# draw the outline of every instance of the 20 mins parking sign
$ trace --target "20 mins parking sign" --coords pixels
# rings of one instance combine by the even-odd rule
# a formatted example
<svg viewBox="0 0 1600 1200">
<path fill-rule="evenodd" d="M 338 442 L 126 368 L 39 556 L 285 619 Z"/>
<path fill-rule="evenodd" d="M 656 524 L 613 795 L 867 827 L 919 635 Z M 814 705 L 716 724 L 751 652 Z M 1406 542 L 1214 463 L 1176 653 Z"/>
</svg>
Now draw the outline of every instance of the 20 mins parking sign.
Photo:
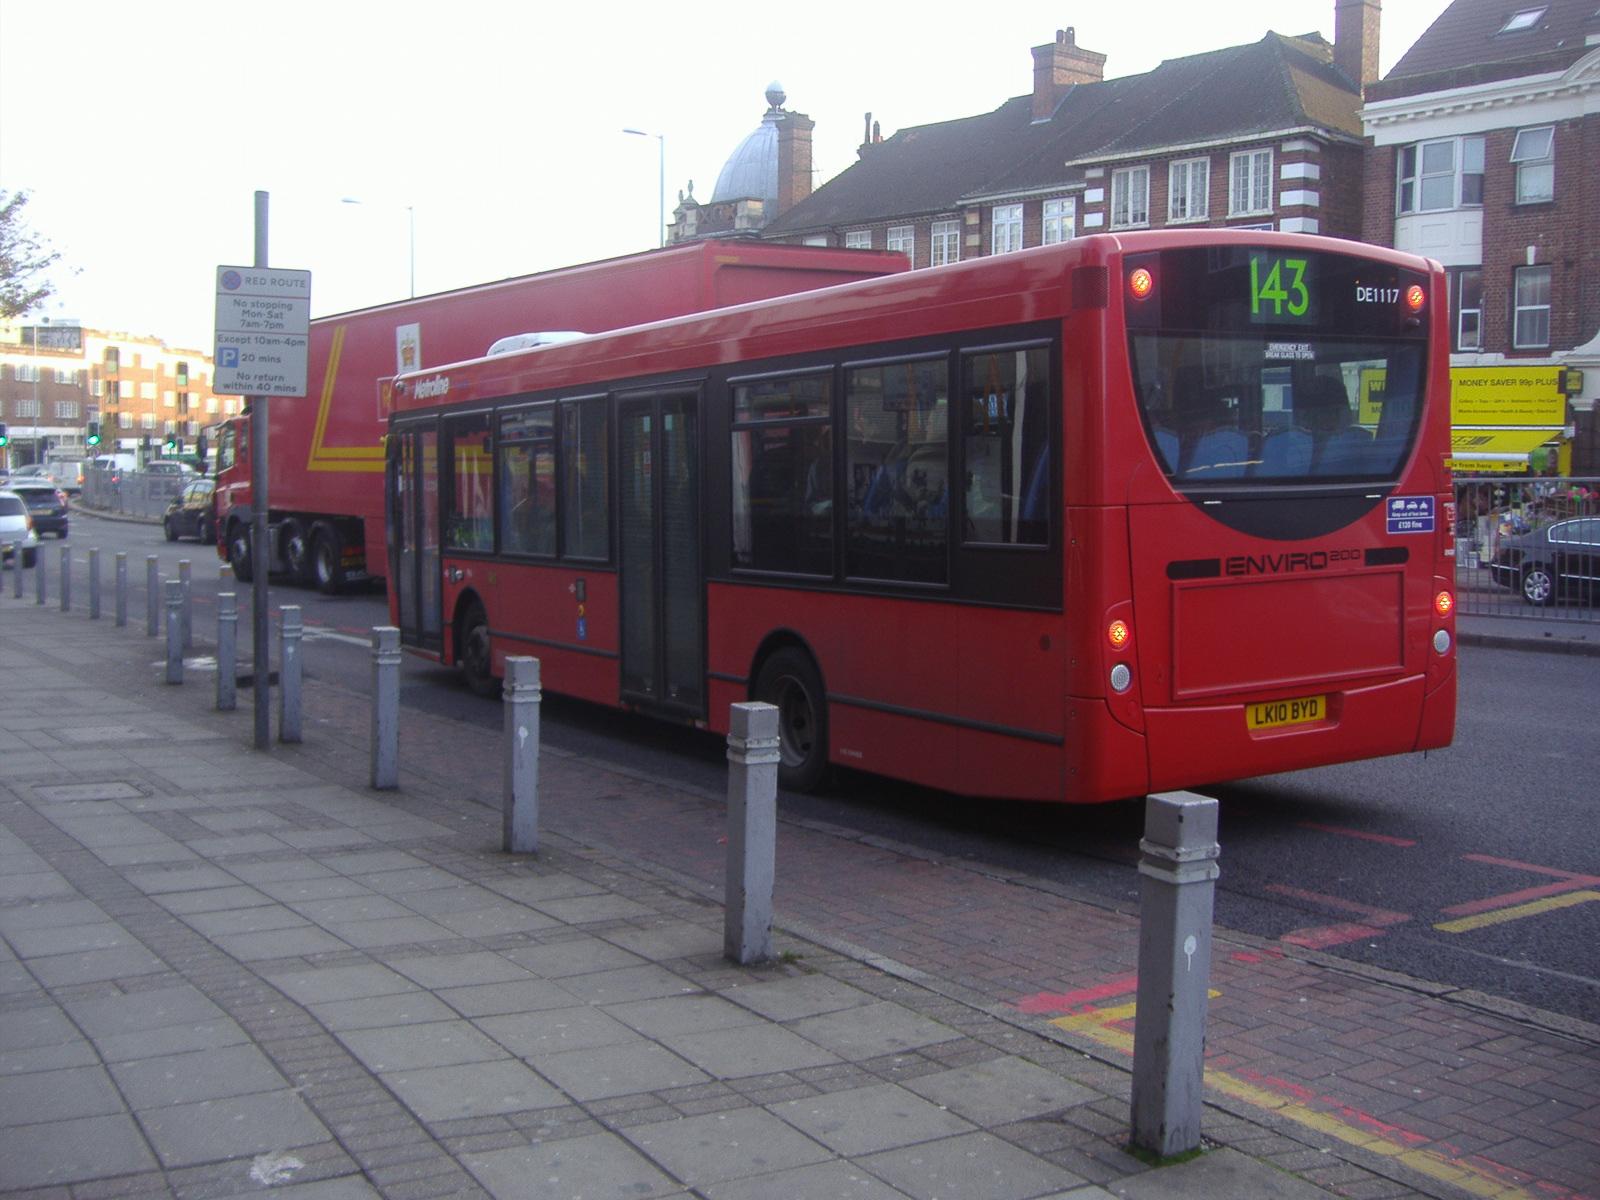
<svg viewBox="0 0 1600 1200">
<path fill-rule="evenodd" d="M 1420 496 L 1391 496 L 1386 502 L 1387 530 L 1388 534 L 1422 534 L 1435 532 L 1435 499 L 1432 495 Z"/>
</svg>

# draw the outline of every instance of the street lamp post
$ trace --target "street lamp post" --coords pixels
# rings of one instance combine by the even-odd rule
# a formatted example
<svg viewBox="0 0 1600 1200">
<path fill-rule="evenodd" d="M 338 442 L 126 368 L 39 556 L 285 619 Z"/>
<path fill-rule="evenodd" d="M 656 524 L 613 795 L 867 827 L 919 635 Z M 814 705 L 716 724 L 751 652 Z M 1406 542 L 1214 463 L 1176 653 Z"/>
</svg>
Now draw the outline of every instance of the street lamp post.
<svg viewBox="0 0 1600 1200">
<path fill-rule="evenodd" d="M 414 206 L 408 204 L 403 206 L 408 214 L 409 291 L 410 297 L 415 299 L 415 239 Z M 347 197 L 342 199 L 340 203 L 355 205 L 360 205 L 364 203 L 360 199 Z"/>
<path fill-rule="evenodd" d="M 658 245 L 665 247 L 665 182 L 664 159 L 664 134 L 654 134 L 631 128 L 622 130 L 624 134 L 657 138 L 659 145 L 658 221 L 659 237 Z"/>
</svg>

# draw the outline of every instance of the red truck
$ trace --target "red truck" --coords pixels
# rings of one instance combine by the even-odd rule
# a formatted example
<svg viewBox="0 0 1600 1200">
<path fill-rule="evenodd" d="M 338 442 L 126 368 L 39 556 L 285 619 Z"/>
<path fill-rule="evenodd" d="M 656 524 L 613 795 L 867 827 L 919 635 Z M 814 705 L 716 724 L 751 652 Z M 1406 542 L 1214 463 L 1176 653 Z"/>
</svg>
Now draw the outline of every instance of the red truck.
<svg viewBox="0 0 1600 1200">
<path fill-rule="evenodd" d="M 316 319 L 311 324 L 306 398 L 273 398 L 269 403 L 269 521 L 272 569 L 294 582 L 333 592 L 352 580 L 386 578 L 383 439 L 390 410 L 390 385 L 396 374 L 485 356 L 497 341 L 552 331 L 591 333 L 902 271 L 909 267 L 903 254 L 736 241 L 709 240 L 540 273 Z M 238 416 L 212 428 L 217 465 L 214 532 L 220 557 L 231 563 L 239 581 L 251 580 L 251 525 L 254 511 L 248 447 L 249 416 Z"/>
</svg>

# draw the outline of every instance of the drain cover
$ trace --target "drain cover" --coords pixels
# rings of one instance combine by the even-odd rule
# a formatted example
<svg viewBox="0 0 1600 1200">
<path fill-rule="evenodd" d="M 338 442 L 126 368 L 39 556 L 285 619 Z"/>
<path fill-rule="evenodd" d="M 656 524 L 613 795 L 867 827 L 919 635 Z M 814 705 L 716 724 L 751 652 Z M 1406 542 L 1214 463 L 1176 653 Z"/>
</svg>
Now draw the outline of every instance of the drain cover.
<svg viewBox="0 0 1600 1200">
<path fill-rule="evenodd" d="M 130 783 L 118 781 L 96 783 L 85 783 L 65 785 L 36 786 L 32 789 L 43 799 L 51 801 L 98 801 L 142 798 L 145 793 Z"/>
</svg>

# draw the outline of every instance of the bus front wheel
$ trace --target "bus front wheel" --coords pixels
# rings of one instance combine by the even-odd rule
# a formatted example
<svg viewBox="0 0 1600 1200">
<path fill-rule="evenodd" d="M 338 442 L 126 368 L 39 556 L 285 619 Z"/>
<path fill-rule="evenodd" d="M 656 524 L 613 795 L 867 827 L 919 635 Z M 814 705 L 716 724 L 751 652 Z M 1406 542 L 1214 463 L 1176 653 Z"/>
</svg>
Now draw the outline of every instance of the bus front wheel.
<svg viewBox="0 0 1600 1200">
<path fill-rule="evenodd" d="M 492 657 L 489 627 L 485 611 L 480 603 L 474 601 L 462 616 L 459 627 L 458 655 L 470 691 L 475 695 L 486 698 L 494 698 L 502 688 L 492 672 Z"/>
<path fill-rule="evenodd" d="M 799 792 L 811 792 L 821 784 L 828 766 L 827 708 L 821 676 L 810 656 L 794 647 L 775 652 L 760 669 L 755 686 L 755 699 L 775 706 L 778 710 L 779 744 L 779 784 L 783 789 Z"/>
</svg>

